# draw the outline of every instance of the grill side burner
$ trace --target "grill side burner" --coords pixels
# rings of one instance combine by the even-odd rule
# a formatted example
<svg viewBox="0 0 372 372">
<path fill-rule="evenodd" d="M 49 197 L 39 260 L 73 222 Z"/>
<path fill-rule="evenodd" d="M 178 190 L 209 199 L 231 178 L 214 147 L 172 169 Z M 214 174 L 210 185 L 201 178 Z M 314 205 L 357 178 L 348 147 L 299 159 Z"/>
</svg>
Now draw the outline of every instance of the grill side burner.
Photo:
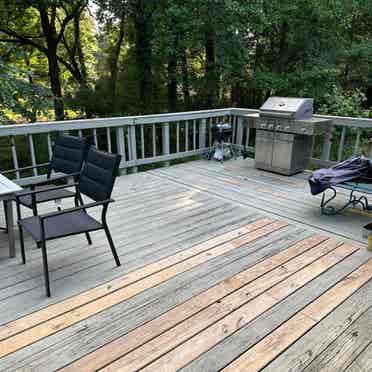
<svg viewBox="0 0 372 372">
<path fill-rule="evenodd" d="M 305 169 L 309 162 L 312 151 L 314 135 L 323 132 L 327 126 L 331 124 L 331 120 L 314 118 L 313 115 L 313 99 L 302 98 L 270 97 L 262 106 L 258 115 L 246 115 L 247 118 L 253 119 L 256 130 L 255 163 L 256 168 L 262 169 L 286 175 L 290 175 L 301 172 Z"/>
</svg>

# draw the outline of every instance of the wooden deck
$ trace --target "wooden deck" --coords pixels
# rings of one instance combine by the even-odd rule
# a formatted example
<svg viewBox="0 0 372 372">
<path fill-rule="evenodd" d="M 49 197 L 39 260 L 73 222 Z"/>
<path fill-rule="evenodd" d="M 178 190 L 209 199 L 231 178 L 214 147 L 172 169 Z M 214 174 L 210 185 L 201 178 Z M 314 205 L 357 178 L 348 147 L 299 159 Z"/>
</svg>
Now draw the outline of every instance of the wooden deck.
<svg viewBox="0 0 372 372">
<path fill-rule="evenodd" d="M 51 371 L 61 369 L 65 371 L 137 371 L 218 371 L 335 371 L 372 371 L 372 253 L 366 250 L 361 237 L 361 227 L 369 221 L 369 216 L 355 210 L 334 217 L 320 216 L 319 199 L 309 195 L 305 174 L 288 178 L 255 170 L 250 160 L 226 162 L 223 166 L 212 162 L 197 161 L 118 178 L 113 197 L 117 200 L 109 212 L 109 223 L 122 263 L 121 268 L 116 268 L 103 234 L 99 232 L 93 235 L 93 246 L 87 246 L 84 235 L 51 242 L 48 247 L 52 284 L 52 299 L 45 299 L 40 252 L 30 240 L 26 240 L 28 263 L 21 266 L 20 258 L 0 260 L 0 371 Z M 5 250 L 6 236 L 0 236 L 0 250 Z M 51 203 L 43 209 L 54 208 Z"/>
</svg>

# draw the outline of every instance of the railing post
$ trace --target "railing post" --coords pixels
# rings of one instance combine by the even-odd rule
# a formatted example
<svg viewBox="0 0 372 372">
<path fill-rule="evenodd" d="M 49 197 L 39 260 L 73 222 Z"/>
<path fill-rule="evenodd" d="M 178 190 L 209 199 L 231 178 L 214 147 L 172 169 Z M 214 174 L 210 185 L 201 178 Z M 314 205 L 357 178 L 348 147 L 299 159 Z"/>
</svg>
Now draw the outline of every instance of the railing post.
<svg viewBox="0 0 372 372">
<path fill-rule="evenodd" d="M 170 138 L 169 123 L 163 123 L 162 126 L 162 147 L 163 155 L 169 155 L 170 153 Z M 171 162 L 167 161 L 163 164 L 165 164 L 165 166 L 169 166 Z"/>
<path fill-rule="evenodd" d="M 136 129 L 135 125 L 132 125 L 128 127 L 129 133 L 129 148 L 130 160 L 135 162 L 137 159 L 137 155 L 136 136 Z M 132 172 L 136 173 L 137 171 L 138 173 L 138 168 L 139 167 L 135 166 L 132 168 Z"/>
<path fill-rule="evenodd" d="M 122 127 L 118 127 L 120 128 L 116 128 L 116 133 L 117 149 L 118 155 L 119 153 L 122 157 L 121 162 L 125 162 L 126 160 L 125 149 L 124 132 L 124 128 Z M 120 175 L 122 175 L 126 174 L 126 169 L 120 169 L 119 171 Z"/>
<path fill-rule="evenodd" d="M 321 157 L 321 160 L 328 161 L 330 157 L 331 146 L 332 144 L 332 140 L 333 124 L 330 124 L 327 128 L 327 129 L 324 135 L 324 140 Z"/>
<path fill-rule="evenodd" d="M 199 148 L 202 149 L 206 147 L 206 119 L 201 119 L 199 126 Z"/>
</svg>

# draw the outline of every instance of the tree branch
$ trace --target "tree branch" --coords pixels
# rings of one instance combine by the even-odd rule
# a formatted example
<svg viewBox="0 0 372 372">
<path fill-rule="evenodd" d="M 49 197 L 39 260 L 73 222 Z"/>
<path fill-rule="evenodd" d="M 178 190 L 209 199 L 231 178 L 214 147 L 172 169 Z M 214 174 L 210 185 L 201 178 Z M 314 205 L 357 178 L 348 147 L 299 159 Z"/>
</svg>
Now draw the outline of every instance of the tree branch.
<svg viewBox="0 0 372 372">
<path fill-rule="evenodd" d="M 40 51 L 45 54 L 47 54 L 48 50 L 43 46 L 28 38 L 21 35 L 14 31 L 9 29 L 5 29 L 1 27 L 0 28 L 0 32 L 1 32 L 11 37 L 12 37 L 12 39 L 8 39 L 8 42 L 20 43 L 29 45 L 34 47 Z"/>
</svg>

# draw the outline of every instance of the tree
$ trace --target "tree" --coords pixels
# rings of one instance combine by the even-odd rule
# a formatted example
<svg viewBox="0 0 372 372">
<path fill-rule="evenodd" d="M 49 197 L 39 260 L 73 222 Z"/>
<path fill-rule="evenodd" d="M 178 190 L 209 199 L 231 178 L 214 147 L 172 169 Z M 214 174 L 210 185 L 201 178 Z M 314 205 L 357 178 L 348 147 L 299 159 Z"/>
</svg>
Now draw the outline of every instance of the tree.
<svg viewBox="0 0 372 372">
<path fill-rule="evenodd" d="M 58 55 L 58 47 L 62 42 L 66 28 L 77 14 L 81 14 L 82 10 L 87 6 L 87 0 L 62 1 L 44 0 L 28 0 L 20 2 L 14 0 L 12 1 L 1 1 L 0 28 L 0 32 L 9 37 L 2 40 L 4 41 L 21 45 L 28 45 L 36 49 L 46 55 L 48 62 L 48 71 L 51 89 L 54 96 L 54 107 L 56 119 L 61 121 L 64 117 L 64 109 L 60 76 L 60 70 L 59 63 L 61 63 L 77 78 L 81 76 L 80 70 L 75 66 Z M 28 23 L 32 18 L 33 30 L 29 30 Z"/>
</svg>

